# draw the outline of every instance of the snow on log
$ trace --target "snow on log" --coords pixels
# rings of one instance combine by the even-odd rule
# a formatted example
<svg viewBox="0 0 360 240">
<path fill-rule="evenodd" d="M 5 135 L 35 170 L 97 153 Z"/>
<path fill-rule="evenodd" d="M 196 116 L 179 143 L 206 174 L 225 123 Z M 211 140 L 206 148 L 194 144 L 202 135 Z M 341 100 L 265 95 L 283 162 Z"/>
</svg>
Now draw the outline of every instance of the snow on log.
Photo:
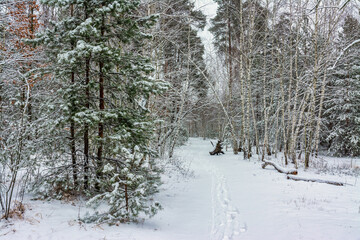
<svg viewBox="0 0 360 240">
<path fill-rule="evenodd" d="M 327 180 L 317 179 L 313 179 L 303 178 L 295 176 L 287 176 L 287 179 L 290 179 L 296 181 L 303 181 L 312 182 L 325 183 L 334 185 L 339 186 L 344 186 L 345 184 L 345 183 L 333 181 Z"/>
<path fill-rule="evenodd" d="M 295 169 L 287 169 L 282 167 L 271 161 L 264 161 L 264 163 L 262 165 L 263 170 L 267 165 L 272 165 L 278 172 L 288 174 L 297 175 L 297 170 Z"/>
</svg>

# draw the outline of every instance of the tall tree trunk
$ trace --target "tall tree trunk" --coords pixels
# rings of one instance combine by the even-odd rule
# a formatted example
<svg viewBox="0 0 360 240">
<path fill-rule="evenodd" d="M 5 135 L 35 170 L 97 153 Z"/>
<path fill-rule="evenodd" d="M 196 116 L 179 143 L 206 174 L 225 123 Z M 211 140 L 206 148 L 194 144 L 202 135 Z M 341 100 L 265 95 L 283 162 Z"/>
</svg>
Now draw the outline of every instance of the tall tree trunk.
<svg viewBox="0 0 360 240">
<path fill-rule="evenodd" d="M 34 39 L 35 35 L 34 17 L 34 2 L 30 2 L 29 5 L 29 10 L 30 28 L 30 39 Z M 32 106 L 31 99 L 32 101 L 31 94 L 31 89 L 30 89 L 28 101 L 29 101 L 28 104 L 27 110 L 28 120 L 30 123 L 32 120 Z M 29 68 L 31 68 L 32 63 L 29 63 Z"/>
<path fill-rule="evenodd" d="M 261 156 L 262 161 L 264 161 L 265 155 L 265 151 L 269 152 L 268 141 L 268 115 L 267 108 L 266 93 L 267 95 L 266 86 L 266 56 L 267 50 L 265 45 L 264 49 L 263 64 L 263 105 L 264 123 L 264 136 L 262 154 L 262 158 Z"/>
<path fill-rule="evenodd" d="M 301 24 L 297 23 L 297 30 L 296 43 L 295 64 L 295 79 L 296 83 L 295 92 L 294 98 L 292 100 L 293 104 L 294 104 L 292 112 L 291 129 L 290 137 L 291 141 L 290 148 L 290 152 L 292 160 L 292 162 L 296 163 L 296 151 L 295 149 L 297 141 L 297 136 L 295 136 L 295 132 L 296 118 L 297 117 L 300 110 L 297 109 L 298 100 L 299 88 L 299 71 L 298 67 L 299 51 L 299 47 L 296 45 L 299 43 L 300 39 L 299 40 L 300 34 L 300 25 Z"/>
<path fill-rule="evenodd" d="M 76 188 L 77 184 L 77 168 L 76 149 L 75 130 L 75 122 L 71 115 L 70 120 L 70 143 L 71 155 L 72 163 L 73 177 L 74 185 Z M 75 82 L 75 74 L 73 71 L 71 74 L 71 83 L 74 88 Z M 70 13 L 73 18 L 74 12 L 73 5 L 71 5 L 70 12 Z M 71 43 L 73 49 L 75 47 L 75 43 L 73 42 Z M 72 101 L 72 107 L 74 107 L 75 103 L 76 102 Z"/>
<path fill-rule="evenodd" d="M 292 54 L 293 48 L 293 41 L 292 34 L 290 34 L 289 41 L 290 44 L 289 49 L 289 84 L 288 88 L 287 109 L 287 114 L 286 114 L 288 119 L 286 123 L 284 124 L 285 128 L 284 128 L 286 139 L 285 143 L 285 147 L 287 154 L 287 156 L 289 156 L 291 143 L 292 140 L 290 134 L 290 123 L 289 119 L 291 118 L 291 105 L 293 101 L 292 97 L 293 91 L 292 92 L 293 86 L 293 52 Z M 290 1 L 290 30 L 293 22 L 293 5 L 291 0 Z"/>
<path fill-rule="evenodd" d="M 242 135 L 242 139 L 240 142 L 244 155 L 244 159 L 248 158 L 248 154 L 246 148 L 246 144 L 248 129 L 246 114 L 246 98 L 245 100 L 246 92 L 245 88 L 244 71 L 243 51 L 242 47 L 245 41 L 244 37 L 243 22 L 243 15 L 242 0 L 239 0 L 239 16 L 240 32 L 238 48 L 239 48 L 239 72 L 240 84 L 241 104 L 242 122 L 241 131 Z"/>
<path fill-rule="evenodd" d="M 230 117 L 233 126 L 234 126 L 233 115 L 232 103 L 233 97 L 232 98 L 233 78 L 233 71 L 232 56 L 233 58 L 232 49 L 231 29 L 231 23 L 229 10 L 229 6 L 228 4 L 227 11 L 227 18 L 228 42 L 228 63 L 229 79 L 228 88 L 229 92 L 228 107 L 227 107 Z M 233 132 L 232 146 L 234 154 L 238 155 L 238 143 L 235 132 L 234 134 Z M 230 5 L 230 0 L 229 3 Z"/>
<path fill-rule="evenodd" d="M 298 118 L 298 122 L 297 126 L 295 130 L 294 137 L 296 139 L 298 135 L 302 121 L 303 121 L 304 113 L 305 110 L 308 105 L 307 106 L 308 99 L 310 95 L 311 94 L 305 93 L 305 95 L 300 105 L 299 106 L 300 112 L 299 110 Z M 307 123 L 305 121 L 304 134 L 304 138 L 305 144 L 304 142 L 305 150 L 306 152 L 306 144 L 307 146 L 306 139 L 306 125 Z M 291 143 L 293 144 L 292 148 L 295 149 L 296 140 Z M 296 169 L 298 167 L 296 159 L 295 160 L 295 165 Z M 306 166 L 306 163 L 305 164 Z"/>
<path fill-rule="evenodd" d="M 99 143 L 97 155 L 97 165 L 96 176 L 97 180 L 95 186 L 96 190 L 100 190 L 99 183 L 101 176 L 102 169 L 102 165 L 103 159 L 102 161 L 103 149 L 104 128 L 104 124 L 102 120 L 103 119 L 101 119 L 98 125 L 98 133 Z M 99 70 L 100 74 L 99 79 L 99 108 L 101 113 L 101 115 L 105 108 L 104 99 L 104 87 L 103 66 L 103 62 L 99 62 Z"/>
<path fill-rule="evenodd" d="M 259 154 L 259 146 L 258 133 L 256 119 L 255 113 L 252 101 L 252 96 L 251 79 L 252 81 L 251 75 L 252 67 L 253 61 L 252 63 L 253 45 L 253 41 L 255 30 L 255 6 L 253 6 L 252 9 L 250 23 L 250 27 L 249 46 L 247 72 L 247 83 L 248 89 L 247 93 L 248 99 L 248 122 L 249 125 L 248 130 L 248 158 L 252 157 L 251 156 L 251 149 L 250 128 L 250 109 L 251 111 L 255 136 L 256 152 L 256 154 Z"/>
<path fill-rule="evenodd" d="M 84 128 L 84 137 L 83 135 L 84 143 L 84 188 L 85 190 L 89 189 L 89 178 L 88 174 L 89 168 L 89 125 L 86 120 L 86 122 Z M 86 57 L 85 70 L 85 96 L 86 94 L 85 103 L 85 107 L 87 111 L 90 109 L 90 85 L 89 87 L 90 79 L 90 64 L 91 56 Z M 89 18 L 88 17 L 88 13 L 87 2 L 85 1 L 84 7 L 85 15 L 85 19 Z"/>
<path fill-rule="evenodd" d="M 86 191 L 89 187 L 89 183 L 88 182 L 89 178 L 88 174 L 89 166 L 89 124 L 85 122 L 84 131 L 84 180 L 84 188 Z M 90 108 L 90 88 L 89 84 L 90 80 L 90 58 L 89 56 L 86 60 L 85 69 L 85 89 L 86 99 L 85 107 L 88 111 Z"/>
<path fill-rule="evenodd" d="M 101 117 L 98 126 L 98 133 L 99 143 L 97 155 L 97 163 L 96 176 L 97 180 L 95 186 L 95 188 L 98 192 L 100 189 L 99 182 L 101 177 L 103 161 L 102 159 L 103 155 L 103 148 L 104 128 L 103 117 Z M 103 115 L 103 112 L 105 108 L 104 95 L 104 79 L 103 70 L 104 64 L 102 60 L 100 60 L 99 65 L 99 104 L 100 114 Z M 105 26 L 104 28 L 105 20 L 104 16 L 102 16 L 102 17 L 101 37 L 102 36 L 104 36 Z"/>
<path fill-rule="evenodd" d="M 73 179 L 75 188 L 77 185 L 77 165 L 76 152 L 76 148 L 75 129 L 75 122 L 71 115 L 70 120 L 70 135 L 71 133 L 70 139 L 71 157 L 72 161 Z M 74 87 L 75 81 L 75 75 L 73 71 L 71 74 L 71 82 Z M 74 100 L 72 104 L 74 107 Z"/>
<path fill-rule="evenodd" d="M 310 154 L 314 148 L 312 148 L 314 133 L 315 114 L 316 102 L 316 95 L 318 76 L 319 69 L 318 42 L 318 31 L 319 31 L 318 27 L 319 23 L 318 19 L 318 15 L 319 9 L 318 11 L 319 4 L 317 4 L 315 8 L 315 16 L 314 35 L 313 39 L 314 49 L 314 60 L 313 77 L 311 95 L 312 95 L 310 109 L 310 117 L 308 125 L 309 137 L 307 142 L 305 158 L 305 168 L 309 168 Z"/>
<path fill-rule="evenodd" d="M 283 146 L 279 148 L 283 148 L 284 153 L 285 165 L 288 165 L 287 152 L 286 142 L 287 142 L 286 136 L 285 125 L 285 96 L 284 85 L 284 81 L 283 70 L 285 66 L 284 65 L 284 60 L 282 57 L 282 63 L 281 74 L 280 78 L 281 78 L 280 84 L 281 92 L 281 112 L 282 110 L 281 130 L 283 134 L 283 138 L 280 144 Z"/>
</svg>

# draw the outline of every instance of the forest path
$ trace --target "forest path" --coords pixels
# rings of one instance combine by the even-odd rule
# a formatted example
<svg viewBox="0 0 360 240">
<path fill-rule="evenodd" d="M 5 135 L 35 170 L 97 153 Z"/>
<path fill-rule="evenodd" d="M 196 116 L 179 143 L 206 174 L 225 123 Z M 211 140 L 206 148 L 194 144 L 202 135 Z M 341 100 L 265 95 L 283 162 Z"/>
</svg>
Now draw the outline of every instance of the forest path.
<svg viewBox="0 0 360 240">
<path fill-rule="evenodd" d="M 266 169 L 262 169 L 255 156 L 251 161 L 244 160 L 242 154 L 234 155 L 229 148 L 224 155 L 212 156 L 208 152 L 213 150 L 209 140 L 204 140 L 197 138 L 190 138 L 187 144 L 177 150 L 178 156 L 191 163 L 190 167 L 195 172 L 195 179 L 188 183 L 192 193 L 189 198 L 199 199 L 200 205 L 192 207 L 198 210 L 208 208 L 211 213 L 211 220 L 204 218 L 196 221 L 205 221 L 204 224 L 208 224 L 209 236 L 202 239 L 222 240 L 257 239 L 342 239 L 346 238 L 360 240 L 360 219 L 355 205 L 360 205 L 360 186 L 343 188 L 324 184 L 288 181 L 285 174 L 280 174 L 270 167 Z M 191 184 L 196 182 L 200 179 L 208 179 L 203 185 Z M 303 172 L 300 168 L 300 174 L 312 176 L 312 172 Z M 334 213 L 339 214 L 335 217 L 331 217 Z M 323 176 L 323 178 L 333 177 L 337 176 Z M 211 196 L 211 203 L 207 200 Z M 193 192 L 199 193 L 193 196 Z M 348 207 L 353 205 L 353 209 Z"/>
<path fill-rule="evenodd" d="M 239 234 L 240 229 L 239 224 L 239 219 L 240 217 L 238 209 L 232 204 L 231 198 L 228 192 L 227 181 L 225 175 L 218 170 L 213 166 L 209 172 L 211 173 L 212 177 L 212 221 L 211 236 L 213 240 L 217 240 L 219 239 L 226 240 L 235 239 Z"/>
<path fill-rule="evenodd" d="M 181 153 L 192 160 L 192 168 L 196 173 L 203 172 L 211 176 L 211 223 L 210 240 L 231 240 L 240 239 L 239 235 L 241 231 L 246 231 L 246 228 L 240 226 L 240 218 L 239 211 L 236 206 L 233 205 L 228 188 L 228 181 L 225 171 L 217 166 L 217 165 L 222 163 L 217 160 L 221 160 L 223 156 L 212 156 L 208 154 L 208 148 L 210 152 L 211 146 L 209 141 L 199 141 L 196 139 L 191 139 L 185 150 L 186 151 Z M 208 188 L 210 184 L 209 185 L 204 187 Z"/>
</svg>

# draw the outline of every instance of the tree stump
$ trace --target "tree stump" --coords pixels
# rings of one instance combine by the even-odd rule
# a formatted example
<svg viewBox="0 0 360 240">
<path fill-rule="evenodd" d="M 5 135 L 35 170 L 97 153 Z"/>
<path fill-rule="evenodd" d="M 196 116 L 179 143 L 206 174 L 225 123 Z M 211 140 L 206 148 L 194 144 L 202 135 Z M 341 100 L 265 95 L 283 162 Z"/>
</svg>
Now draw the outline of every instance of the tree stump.
<svg viewBox="0 0 360 240">
<path fill-rule="evenodd" d="M 214 151 L 210 152 L 209 151 L 210 155 L 216 155 L 223 154 L 225 153 L 221 150 L 223 149 L 222 145 L 222 141 L 220 139 L 217 143 L 215 148 Z"/>
</svg>

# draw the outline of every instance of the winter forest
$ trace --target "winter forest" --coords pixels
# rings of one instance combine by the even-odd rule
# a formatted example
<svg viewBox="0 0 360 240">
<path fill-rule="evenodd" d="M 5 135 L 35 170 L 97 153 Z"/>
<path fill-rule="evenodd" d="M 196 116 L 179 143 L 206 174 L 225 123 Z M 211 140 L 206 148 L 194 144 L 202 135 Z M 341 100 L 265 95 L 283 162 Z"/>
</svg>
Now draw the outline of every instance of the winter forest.
<svg viewBox="0 0 360 240">
<path fill-rule="evenodd" d="M 360 175 L 360 2 L 356 0 L 0 0 L 0 239 L 8 240 L 39 239 L 99 239 L 116 240 L 121 239 L 160 240 L 313 239 L 360 240 L 360 185 L 357 181 Z"/>
</svg>

